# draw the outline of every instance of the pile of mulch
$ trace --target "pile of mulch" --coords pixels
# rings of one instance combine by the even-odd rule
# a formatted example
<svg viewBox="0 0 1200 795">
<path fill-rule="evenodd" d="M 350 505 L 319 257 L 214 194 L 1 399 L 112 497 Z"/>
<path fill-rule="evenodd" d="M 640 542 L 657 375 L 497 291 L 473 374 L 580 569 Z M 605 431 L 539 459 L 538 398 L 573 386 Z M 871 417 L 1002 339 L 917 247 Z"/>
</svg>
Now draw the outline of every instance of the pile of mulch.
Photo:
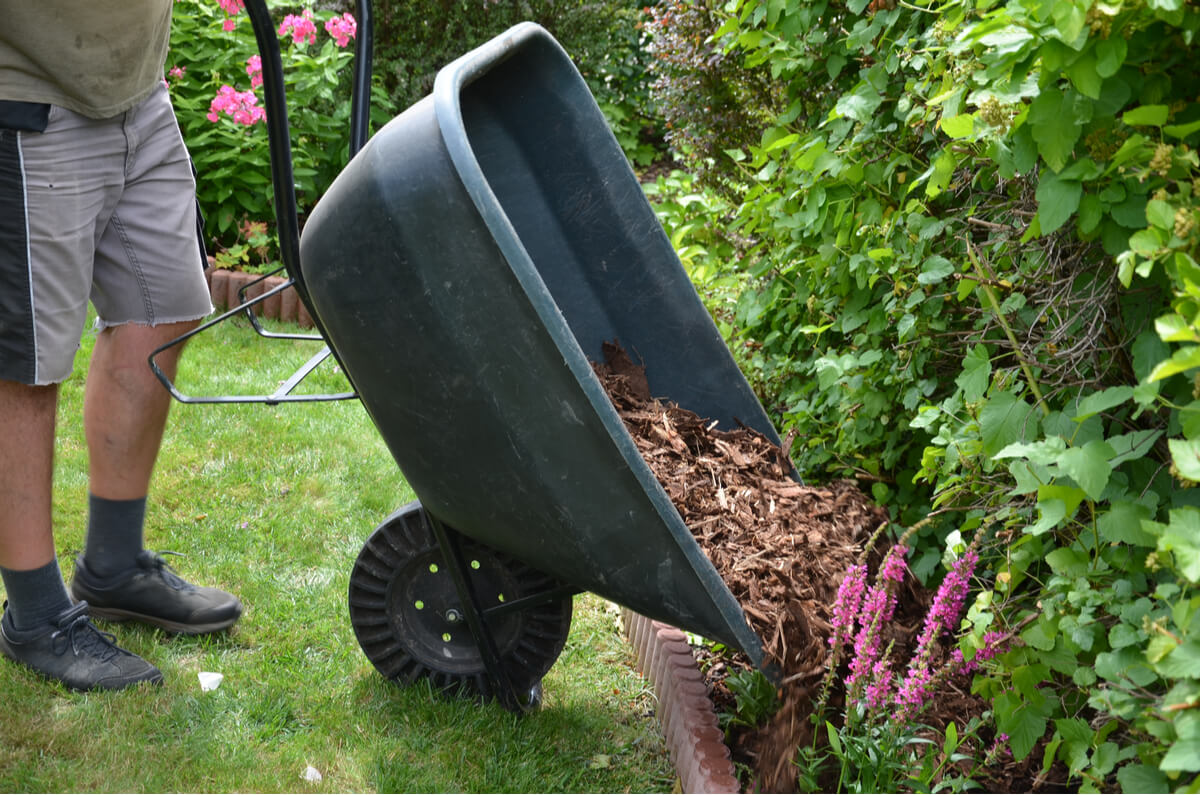
<svg viewBox="0 0 1200 795">
<path fill-rule="evenodd" d="M 724 431 L 687 409 L 651 398 L 645 373 L 617 343 L 604 344 L 605 363 L 592 365 L 641 453 L 744 612 L 748 623 L 764 644 L 767 664 L 777 669 L 782 704 L 769 724 L 740 739 L 739 750 L 756 772 L 758 788 L 768 791 L 790 791 L 797 785 L 793 761 L 797 747 L 812 740 L 810 715 L 814 693 L 825 673 L 833 605 L 838 585 L 846 569 L 860 558 L 866 541 L 887 521 L 886 511 L 875 505 L 849 480 L 818 486 L 805 485 L 792 478 L 793 467 L 785 450 L 748 426 Z"/>
<path fill-rule="evenodd" d="M 798 748 L 814 743 L 812 713 L 829 661 L 832 610 L 838 586 L 848 567 L 864 558 L 864 550 L 887 522 L 887 514 L 848 480 L 815 487 L 797 482 L 789 456 L 790 438 L 780 447 L 753 429 L 718 430 L 713 423 L 675 404 L 653 399 L 643 369 L 616 342 L 603 344 L 605 362 L 592 365 L 642 455 L 746 615 L 748 623 L 765 645 L 765 668 L 773 668 L 779 685 L 779 708 L 763 727 L 733 729 L 728 742 L 735 759 L 753 771 L 749 790 L 790 793 L 799 786 L 794 762 Z M 908 578 L 900 587 L 896 614 L 883 639 L 901 661 L 910 657 L 933 595 Z M 937 733 L 952 721 L 961 728 L 971 715 L 980 715 L 988 705 L 969 691 L 969 678 L 947 678 L 921 720 Z M 718 657 L 698 648 L 708 672 L 707 678 L 717 710 L 734 711 L 734 696 L 723 683 L 730 670 L 752 668 L 744 654 L 724 652 Z M 1022 764 L 1001 766 L 980 782 L 988 792 L 1054 790 L 1038 777 L 1031 754 Z M 881 541 L 868 551 L 866 562 L 873 573 L 888 546 Z M 839 712 L 843 693 L 835 686 L 827 714 Z"/>
</svg>

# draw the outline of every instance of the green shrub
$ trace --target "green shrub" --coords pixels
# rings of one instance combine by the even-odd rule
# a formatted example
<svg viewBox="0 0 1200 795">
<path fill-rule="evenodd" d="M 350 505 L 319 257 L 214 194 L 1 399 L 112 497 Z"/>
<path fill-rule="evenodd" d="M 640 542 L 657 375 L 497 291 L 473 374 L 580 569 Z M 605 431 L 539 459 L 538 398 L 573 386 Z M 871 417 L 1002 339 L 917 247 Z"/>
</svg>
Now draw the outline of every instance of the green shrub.
<svg viewBox="0 0 1200 795">
<path fill-rule="evenodd" d="M 382 0 L 374 4 L 376 20 L 376 68 L 392 106 L 400 111 L 430 94 L 438 69 L 521 21 L 533 21 L 547 29 L 573 58 L 629 157 L 643 165 L 656 156 L 659 133 L 649 99 L 648 58 L 641 45 L 641 3 L 631 0 L 442 0 Z"/>
<path fill-rule="evenodd" d="M 178 0 L 175 5 L 167 79 L 180 127 L 198 172 L 197 194 L 206 219 L 211 248 L 225 249 L 247 242 L 246 225 L 266 221 L 274 229 L 274 212 L 266 131 L 262 118 L 262 91 L 254 77 L 251 61 L 259 51 L 246 13 L 229 16 L 213 0 Z M 330 11 L 313 12 L 315 43 L 296 42 L 290 32 L 279 37 L 283 59 L 297 199 L 302 218 L 348 161 L 350 97 L 347 65 L 353 57 L 353 41 L 341 46 L 324 28 L 324 23 L 336 15 Z M 271 4 L 277 25 L 284 24 L 293 5 Z M 230 109 L 239 106 L 238 115 L 220 110 L 220 96 L 228 96 Z M 386 109 L 374 108 L 376 123 L 389 118 Z"/>
<path fill-rule="evenodd" d="M 1200 490 L 1200 273 L 1196 221 L 1200 213 L 1200 76 L 1195 69 L 1200 10 L 1177 0 L 1123 3 L 951 2 L 740 0 L 716 12 L 715 41 L 746 64 L 762 66 L 785 94 L 784 106 L 753 140 L 715 161 L 741 202 L 728 215 L 730 232 L 749 243 L 745 260 L 727 265 L 747 281 L 731 326 L 753 342 L 750 371 L 765 400 L 804 441 L 794 448 L 803 471 L 862 475 L 905 523 L 921 525 L 912 569 L 927 576 L 940 564 L 942 538 L 953 548 L 977 533 L 989 533 L 973 601 L 963 624 L 967 654 L 991 631 L 1011 632 L 1022 641 L 996 660 L 998 674 L 975 682 L 1018 758 L 1035 753 L 1044 770 L 1058 763 L 1081 790 L 1194 791 L 1200 769 Z"/>
</svg>

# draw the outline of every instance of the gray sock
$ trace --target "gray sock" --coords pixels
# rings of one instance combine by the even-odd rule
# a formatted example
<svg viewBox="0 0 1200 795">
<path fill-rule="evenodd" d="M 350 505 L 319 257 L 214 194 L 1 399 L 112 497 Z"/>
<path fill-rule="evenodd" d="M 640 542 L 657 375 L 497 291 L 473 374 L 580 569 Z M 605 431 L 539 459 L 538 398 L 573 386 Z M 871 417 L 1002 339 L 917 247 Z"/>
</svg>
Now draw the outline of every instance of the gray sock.
<svg viewBox="0 0 1200 795">
<path fill-rule="evenodd" d="M 88 526 L 83 557 L 89 572 L 101 578 L 112 576 L 134 567 L 137 556 L 143 549 L 143 531 L 146 503 L 146 498 L 130 500 L 111 500 L 89 494 L 89 511 Z"/>
<path fill-rule="evenodd" d="M 37 569 L 18 571 L 0 567 L 0 573 L 7 593 L 9 614 L 12 625 L 17 631 L 27 631 L 47 624 L 70 608 L 72 604 L 62 577 L 58 562 L 56 558 L 49 563 Z"/>
</svg>

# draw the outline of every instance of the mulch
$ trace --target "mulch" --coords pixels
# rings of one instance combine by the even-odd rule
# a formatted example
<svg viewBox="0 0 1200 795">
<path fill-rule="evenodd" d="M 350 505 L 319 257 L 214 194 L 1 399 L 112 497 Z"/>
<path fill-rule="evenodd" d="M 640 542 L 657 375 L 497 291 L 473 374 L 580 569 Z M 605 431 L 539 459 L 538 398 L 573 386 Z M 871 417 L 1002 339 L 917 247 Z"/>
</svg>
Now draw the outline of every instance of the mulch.
<svg viewBox="0 0 1200 795">
<path fill-rule="evenodd" d="M 748 623 L 765 645 L 765 668 L 773 669 L 778 686 L 779 708 L 764 726 L 735 732 L 728 740 L 735 758 L 753 771 L 748 789 L 772 792 L 794 792 L 798 784 L 793 760 L 799 747 L 813 742 L 812 710 L 828 664 L 832 614 L 837 588 L 847 568 L 863 558 L 864 550 L 889 521 L 885 510 L 871 502 L 852 480 L 809 486 L 796 479 L 788 453 L 790 438 L 781 447 L 750 427 L 721 430 L 715 424 L 673 403 L 652 398 L 644 370 L 616 341 L 604 344 L 605 362 L 592 365 L 640 452 L 744 612 Z M 912 650 L 932 595 L 910 581 L 901 586 L 896 617 L 888 630 L 898 655 Z M 966 714 L 980 714 L 986 705 L 966 690 L 970 683 L 950 682 L 951 692 L 922 719 L 935 727 L 953 720 L 961 727 Z M 725 654 L 708 668 L 710 689 L 719 709 L 734 700 L 722 680 L 730 667 L 751 667 L 744 654 Z M 884 550 L 874 549 L 867 563 L 873 571 Z"/>
</svg>

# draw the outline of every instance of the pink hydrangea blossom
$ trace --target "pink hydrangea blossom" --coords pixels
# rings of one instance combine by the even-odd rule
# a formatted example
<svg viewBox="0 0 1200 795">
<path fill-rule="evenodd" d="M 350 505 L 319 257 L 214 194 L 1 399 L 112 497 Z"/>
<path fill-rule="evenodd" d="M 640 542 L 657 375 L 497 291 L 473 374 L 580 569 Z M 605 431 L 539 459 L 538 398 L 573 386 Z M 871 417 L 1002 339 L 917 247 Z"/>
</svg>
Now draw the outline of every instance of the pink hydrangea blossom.
<svg viewBox="0 0 1200 795">
<path fill-rule="evenodd" d="M 336 45 L 340 48 L 345 47 L 351 39 L 356 38 L 357 24 L 353 15 L 347 12 L 340 17 L 335 16 L 325 22 L 324 27 L 327 33 L 334 38 Z"/>
<path fill-rule="evenodd" d="M 252 90 L 242 92 L 236 91 L 232 86 L 223 85 L 210 104 L 210 110 L 207 116 L 208 120 L 215 123 L 219 120 L 221 112 L 231 116 L 236 123 L 249 126 L 265 119 L 265 110 L 257 105 L 258 98 Z"/>
<path fill-rule="evenodd" d="M 285 17 L 279 29 L 278 34 L 284 37 L 290 30 L 294 46 L 306 43 L 313 45 L 316 41 L 316 29 L 311 10 L 305 9 L 301 15 L 290 14 Z"/>
</svg>

